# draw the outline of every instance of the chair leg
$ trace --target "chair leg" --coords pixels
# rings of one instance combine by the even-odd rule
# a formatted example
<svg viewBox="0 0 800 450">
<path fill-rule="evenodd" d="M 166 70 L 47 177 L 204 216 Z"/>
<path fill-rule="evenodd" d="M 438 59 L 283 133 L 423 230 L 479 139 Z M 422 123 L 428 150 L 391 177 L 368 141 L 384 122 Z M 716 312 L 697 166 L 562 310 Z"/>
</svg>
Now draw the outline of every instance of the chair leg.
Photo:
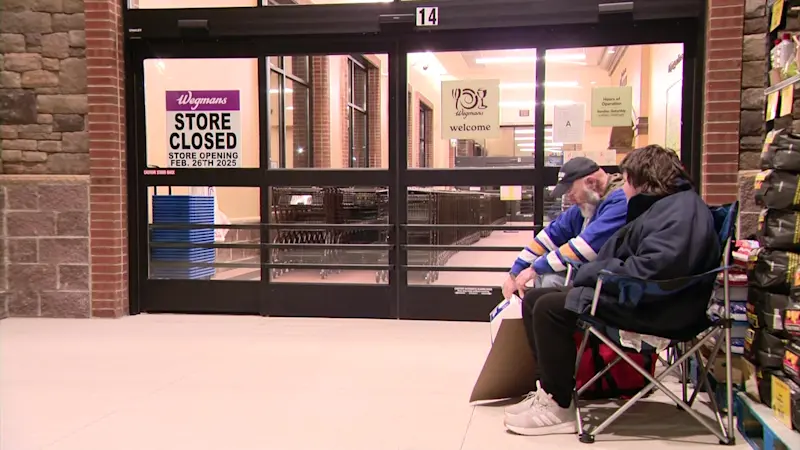
<svg viewBox="0 0 800 450">
<path fill-rule="evenodd" d="M 648 372 L 639 366 L 612 341 L 609 338 L 590 327 L 590 331 L 594 334 L 605 344 L 614 350 L 618 355 L 622 356 L 623 360 L 645 377 L 650 382 L 646 387 L 627 402 L 601 424 L 590 433 L 595 436 L 601 432 L 645 395 L 655 388 L 657 388 L 675 402 L 701 424 L 705 427 L 722 441 L 727 441 L 727 437 L 719 430 L 710 425 L 705 418 L 686 404 L 681 402 L 679 397 L 663 384 L 659 381 L 674 370 L 678 368 L 678 364 L 682 363 L 695 353 L 703 346 L 710 336 L 706 336 L 698 341 L 692 348 L 684 353 L 675 364 L 669 367 L 663 372 L 656 377 L 654 377 Z"/>
<path fill-rule="evenodd" d="M 582 394 L 585 390 L 594 385 L 594 383 L 598 380 L 623 359 L 618 356 L 614 361 L 609 364 L 596 374 L 579 389 L 578 394 Z"/>
<path fill-rule="evenodd" d="M 704 366 L 699 355 L 695 357 L 698 365 L 698 386 L 696 386 L 688 402 L 688 406 L 693 406 L 699 392 L 705 386 L 709 395 L 712 395 L 710 383 L 708 376 L 710 368 L 714 363 L 718 353 L 722 345 L 722 336 L 718 336 L 717 341 L 711 352 L 707 362 Z M 712 334 L 719 334 L 718 330 L 711 333 Z"/>
<path fill-rule="evenodd" d="M 690 365 L 688 360 L 687 360 L 680 364 L 680 370 L 682 394 L 682 399 L 685 404 L 688 400 L 689 367 Z M 685 345 L 684 343 L 680 343 L 675 347 L 675 351 L 679 352 L 678 357 L 683 353 L 683 348 Z M 679 408 L 681 407 L 675 405 Z"/>
<path fill-rule="evenodd" d="M 727 426 L 725 432 L 727 438 L 724 443 L 730 445 L 735 445 L 735 434 L 733 398 L 733 384 L 732 361 L 732 335 L 730 325 L 725 328 L 725 354 L 726 370 L 725 391 L 727 406 Z"/>
<path fill-rule="evenodd" d="M 577 384 L 573 390 L 572 400 L 575 407 L 576 421 L 576 427 L 581 439 L 583 439 L 584 429 L 581 410 L 579 403 L 580 394 L 584 391 L 582 389 L 578 391 Z M 590 336 L 590 332 L 588 329 L 584 331 L 584 336 L 583 338 L 577 354 L 574 373 L 576 378 L 584 352 Z"/>
</svg>

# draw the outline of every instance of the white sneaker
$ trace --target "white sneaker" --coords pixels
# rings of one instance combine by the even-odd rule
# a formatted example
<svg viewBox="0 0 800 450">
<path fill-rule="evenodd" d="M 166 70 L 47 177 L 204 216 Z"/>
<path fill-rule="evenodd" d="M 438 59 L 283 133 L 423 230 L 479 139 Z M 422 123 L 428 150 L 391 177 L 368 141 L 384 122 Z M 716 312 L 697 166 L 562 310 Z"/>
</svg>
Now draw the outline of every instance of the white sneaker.
<svg viewBox="0 0 800 450">
<path fill-rule="evenodd" d="M 571 404 L 569 408 L 562 408 L 553 400 L 552 396 L 539 387 L 532 397 L 529 408 L 523 412 L 513 415 L 507 414 L 504 423 L 508 430 L 516 434 L 530 436 L 557 434 L 573 434 L 578 433 L 575 407 Z"/>
<path fill-rule="evenodd" d="M 537 391 L 542 388 L 537 380 L 537 390 L 532 391 L 527 394 L 521 401 L 513 405 L 506 407 L 504 411 L 506 415 L 515 415 L 523 413 L 529 410 L 532 406 L 537 396 Z"/>
</svg>

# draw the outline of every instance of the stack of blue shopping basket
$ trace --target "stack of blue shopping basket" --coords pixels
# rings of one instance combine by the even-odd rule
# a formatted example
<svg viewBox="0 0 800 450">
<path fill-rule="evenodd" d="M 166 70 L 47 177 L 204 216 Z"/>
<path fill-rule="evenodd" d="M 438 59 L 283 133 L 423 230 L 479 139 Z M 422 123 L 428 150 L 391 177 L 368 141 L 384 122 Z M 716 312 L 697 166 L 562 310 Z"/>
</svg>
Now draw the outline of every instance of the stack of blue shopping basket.
<svg viewBox="0 0 800 450">
<path fill-rule="evenodd" d="M 156 227 L 152 230 L 151 243 L 208 244 L 214 244 L 214 228 L 183 228 L 179 226 L 193 224 L 214 224 L 214 198 L 210 196 L 172 195 L 154 195 L 152 199 L 153 225 L 179 225 L 174 228 L 164 228 Z M 151 278 L 172 279 L 210 279 L 215 273 L 215 267 L 204 264 L 215 263 L 215 249 L 187 246 L 163 247 L 155 246 L 151 248 L 151 259 L 154 263 L 151 269 Z M 159 265 L 158 262 L 185 263 L 172 265 Z"/>
</svg>

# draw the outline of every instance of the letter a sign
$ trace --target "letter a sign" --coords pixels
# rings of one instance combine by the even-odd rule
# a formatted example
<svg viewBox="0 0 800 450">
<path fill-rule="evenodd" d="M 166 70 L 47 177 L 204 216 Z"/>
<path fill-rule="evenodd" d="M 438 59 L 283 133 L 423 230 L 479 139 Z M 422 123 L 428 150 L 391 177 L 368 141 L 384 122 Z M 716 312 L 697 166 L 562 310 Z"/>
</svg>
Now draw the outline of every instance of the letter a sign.
<svg viewBox="0 0 800 450">
<path fill-rule="evenodd" d="M 583 143 L 585 132 L 585 105 L 581 103 L 578 104 L 557 106 L 554 107 L 553 134 L 553 141 L 568 144 Z"/>
</svg>

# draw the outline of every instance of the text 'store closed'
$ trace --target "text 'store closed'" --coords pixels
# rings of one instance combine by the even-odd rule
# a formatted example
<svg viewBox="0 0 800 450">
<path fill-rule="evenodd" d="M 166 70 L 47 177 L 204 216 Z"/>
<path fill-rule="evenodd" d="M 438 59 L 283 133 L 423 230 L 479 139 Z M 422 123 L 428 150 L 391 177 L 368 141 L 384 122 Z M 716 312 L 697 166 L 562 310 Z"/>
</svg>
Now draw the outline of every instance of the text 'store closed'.
<svg viewBox="0 0 800 450">
<path fill-rule="evenodd" d="M 241 167 L 241 127 L 240 92 L 235 90 L 223 91 L 166 91 L 168 158 L 170 167 L 187 168 L 230 168 Z"/>
</svg>

